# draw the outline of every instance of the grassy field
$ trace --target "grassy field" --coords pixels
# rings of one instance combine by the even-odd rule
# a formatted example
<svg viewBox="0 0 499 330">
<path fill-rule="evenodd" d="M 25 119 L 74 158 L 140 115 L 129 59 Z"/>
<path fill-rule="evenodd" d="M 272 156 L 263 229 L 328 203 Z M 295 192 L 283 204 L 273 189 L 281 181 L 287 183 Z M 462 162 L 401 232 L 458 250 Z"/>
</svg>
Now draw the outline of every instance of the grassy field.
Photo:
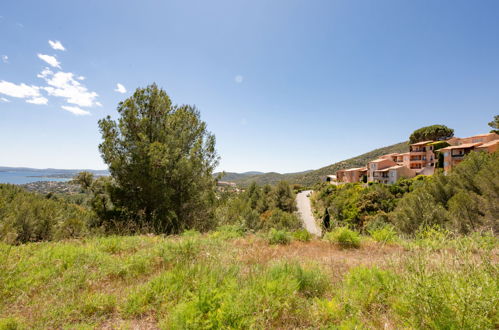
<svg viewBox="0 0 499 330">
<path fill-rule="evenodd" d="M 234 230 L 226 229 L 202 235 L 192 231 L 176 237 L 140 236 L 95 238 L 46 243 L 35 243 L 16 246 L 0 245 L 0 329 L 47 328 L 87 329 L 100 328 L 133 329 L 298 328 L 403 328 L 492 329 L 498 327 L 499 281 L 497 239 L 490 235 L 476 235 L 456 239 L 442 232 L 430 230 L 415 240 L 401 240 L 389 235 L 389 240 L 377 237 L 382 243 L 362 236 L 358 248 L 343 248 L 335 240 L 300 239 L 303 235 L 274 244 L 272 239 L 263 235 L 242 235 Z"/>
</svg>

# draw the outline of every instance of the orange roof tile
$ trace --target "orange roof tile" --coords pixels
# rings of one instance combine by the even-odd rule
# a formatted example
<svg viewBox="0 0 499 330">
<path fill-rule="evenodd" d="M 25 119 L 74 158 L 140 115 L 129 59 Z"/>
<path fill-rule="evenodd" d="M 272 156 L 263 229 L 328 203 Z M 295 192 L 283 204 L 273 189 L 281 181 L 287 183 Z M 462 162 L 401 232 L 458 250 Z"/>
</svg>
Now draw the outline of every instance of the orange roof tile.
<svg viewBox="0 0 499 330">
<path fill-rule="evenodd" d="M 429 141 L 424 141 L 412 144 L 410 145 L 413 146 L 426 145 L 426 144 L 434 142 L 433 140 L 427 140 Z"/>
<path fill-rule="evenodd" d="M 439 150 L 448 150 L 459 149 L 463 149 L 475 147 L 483 144 L 480 142 L 476 143 L 470 143 L 453 146 L 449 146 L 441 149 Z"/>
</svg>

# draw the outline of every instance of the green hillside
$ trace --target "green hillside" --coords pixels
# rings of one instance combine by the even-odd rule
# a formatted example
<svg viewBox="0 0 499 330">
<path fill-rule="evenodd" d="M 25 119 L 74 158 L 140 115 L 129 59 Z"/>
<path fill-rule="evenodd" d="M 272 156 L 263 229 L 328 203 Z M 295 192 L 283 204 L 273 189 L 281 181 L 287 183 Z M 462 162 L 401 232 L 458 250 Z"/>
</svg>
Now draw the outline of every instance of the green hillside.
<svg viewBox="0 0 499 330">
<path fill-rule="evenodd" d="M 248 175 L 237 178 L 233 176 L 231 177 L 236 179 L 232 181 L 242 186 L 247 186 L 253 181 L 260 185 L 265 184 L 274 184 L 282 180 L 285 180 L 293 184 L 311 185 L 320 181 L 325 175 L 335 174 L 336 171 L 340 169 L 365 166 L 366 163 L 382 155 L 392 153 L 400 153 L 408 151 L 408 142 L 402 142 L 396 144 L 376 149 L 358 156 L 332 164 L 328 166 L 315 170 L 296 173 L 282 174 L 273 172 L 254 175 Z"/>
</svg>

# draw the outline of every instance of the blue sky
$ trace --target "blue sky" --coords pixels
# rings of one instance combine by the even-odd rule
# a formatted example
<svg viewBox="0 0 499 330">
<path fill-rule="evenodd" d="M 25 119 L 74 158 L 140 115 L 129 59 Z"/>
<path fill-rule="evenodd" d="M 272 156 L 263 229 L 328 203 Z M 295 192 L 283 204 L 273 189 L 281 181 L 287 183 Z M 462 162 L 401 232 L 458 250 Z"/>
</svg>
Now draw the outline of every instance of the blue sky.
<svg viewBox="0 0 499 330">
<path fill-rule="evenodd" d="M 94 1 L 16 1 L 0 2 L 0 166 L 16 166 L 66 168 L 105 168 L 96 147 L 101 140 L 96 121 L 107 115 L 116 116 L 116 105 L 136 88 L 155 82 L 166 90 L 176 104 L 195 104 L 217 139 L 217 148 L 221 157 L 220 170 L 235 171 L 251 170 L 289 172 L 318 168 L 373 149 L 406 140 L 411 131 L 422 126 L 438 123 L 454 128 L 457 136 L 466 136 L 489 131 L 487 124 L 499 111 L 499 1 L 330 0 L 174 1 Z"/>
</svg>

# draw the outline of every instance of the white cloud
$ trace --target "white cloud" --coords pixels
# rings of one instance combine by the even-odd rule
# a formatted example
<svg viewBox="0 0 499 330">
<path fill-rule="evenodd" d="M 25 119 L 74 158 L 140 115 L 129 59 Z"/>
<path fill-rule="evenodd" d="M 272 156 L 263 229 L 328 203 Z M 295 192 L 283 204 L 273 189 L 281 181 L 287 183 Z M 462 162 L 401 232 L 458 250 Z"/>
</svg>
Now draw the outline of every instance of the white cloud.
<svg viewBox="0 0 499 330">
<path fill-rule="evenodd" d="M 74 78 L 74 74 L 70 72 L 64 72 L 60 71 L 55 73 L 46 67 L 37 77 L 44 79 L 49 86 L 42 87 L 49 95 L 59 97 L 65 98 L 68 103 L 74 104 L 83 107 L 99 106 L 101 104 L 96 101 L 98 94 L 95 92 L 90 92 L 87 88 Z"/>
<path fill-rule="evenodd" d="M 35 104 L 40 105 L 44 105 L 48 103 L 48 99 L 44 97 L 37 97 L 30 99 L 26 100 L 27 103 Z"/>
<path fill-rule="evenodd" d="M 13 97 L 27 99 L 26 102 L 28 103 L 40 105 L 48 103 L 48 99 L 40 95 L 40 87 L 36 86 L 30 86 L 23 83 L 17 84 L 1 80 L 0 83 L 0 94 L 7 95 Z M 6 98 L 0 98 L 4 102 L 10 102 Z"/>
<path fill-rule="evenodd" d="M 53 67 L 55 67 L 61 69 L 60 64 L 61 63 L 57 60 L 55 56 L 53 56 L 42 54 L 37 54 L 37 55 L 40 59 L 44 61 Z"/>
<path fill-rule="evenodd" d="M 85 80 L 86 78 L 83 76 L 78 76 L 77 79 L 81 81 Z"/>
<path fill-rule="evenodd" d="M 235 82 L 239 84 L 243 82 L 244 77 L 241 75 L 236 75 L 234 79 Z"/>
<path fill-rule="evenodd" d="M 75 106 L 61 106 L 62 109 L 70 112 L 77 116 L 90 115 L 90 112 L 87 111 Z"/>
<path fill-rule="evenodd" d="M 7 55 L 3 55 L 2 54 L 1 59 L 3 63 L 8 63 L 8 59 L 9 59 Z"/>
<path fill-rule="evenodd" d="M 56 40 L 56 41 L 49 40 L 48 42 L 51 47 L 55 50 L 65 51 L 66 50 L 64 46 L 63 46 L 61 42 Z"/>
<path fill-rule="evenodd" d="M 122 94 L 127 92 L 126 88 L 121 84 L 119 83 L 117 83 L 116 87 L 117 88 L 113 90 L 117 92 L 119 93 L 123 93 Z"/>
<path fill-rule="evenodd" d="M 38 97 L 40 96 L 39 87 L 35 86 L 30 86 L 23 83 L 18 85 L 13 83 L 1 80 L 0 83 L 0 94 L 4 94 L 12 97 L 21 98 Z"/>
<path fill-rule="evenodd" d="M 3 97 L 0 97 L 0 101 L 3 102 L 8 103 L 11 101 Z"/>
</svg>

